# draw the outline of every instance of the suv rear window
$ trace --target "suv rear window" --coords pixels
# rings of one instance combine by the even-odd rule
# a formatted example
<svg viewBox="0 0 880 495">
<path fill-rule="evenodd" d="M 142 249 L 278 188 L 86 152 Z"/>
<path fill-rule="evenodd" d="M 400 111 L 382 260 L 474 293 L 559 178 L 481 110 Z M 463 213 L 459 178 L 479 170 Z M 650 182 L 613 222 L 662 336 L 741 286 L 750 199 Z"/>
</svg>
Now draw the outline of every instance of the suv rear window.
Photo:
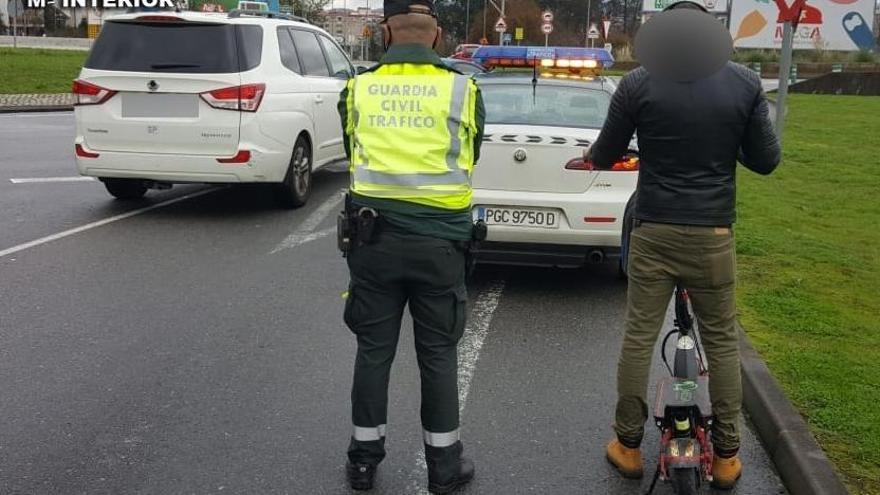
<svg viewBox="0 0 880 495">
<path fill-rule="evenodd" d="M 111 21 L 105 23 L 84 66 L 89 69 L 140 72 L 215 73 L 233 73 L 251 70 L 259 65 L 262 51 L 262 27 L 253 25 L 209 24 L 184 22 L 178 23 L 150 23 L 123 21 Z"/>
</svg>

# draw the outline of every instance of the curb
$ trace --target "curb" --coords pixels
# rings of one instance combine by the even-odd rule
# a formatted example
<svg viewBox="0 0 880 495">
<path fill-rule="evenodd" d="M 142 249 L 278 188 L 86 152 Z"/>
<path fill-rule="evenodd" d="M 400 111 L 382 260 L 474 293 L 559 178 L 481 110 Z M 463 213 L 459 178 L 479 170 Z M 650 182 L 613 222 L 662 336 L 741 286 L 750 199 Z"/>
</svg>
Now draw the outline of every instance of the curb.
<svg viewBox="0 0 880 495">
<path fill-rule="evenodd" d="M 758 433 L 783 482 L 790 494 L 799 495 L 849 495 L 848 491 L 841 481 L 833 466 L 810 432 L 805 421 L 789 400 L 764 362 L 750 343 L 742 327 L 738 325 L 740 335 L 740 344 L 743 385 L 743 402 Z"/>
<path fill-rule="evenodd" d="M 73 111 L 73 105 L 56 105 L 54 106 L 48 105 L 46 106 L 0 106 L 0 114 L 5 113 L 14 113 L 37 112 L 52 112 Z"/>
</svg>

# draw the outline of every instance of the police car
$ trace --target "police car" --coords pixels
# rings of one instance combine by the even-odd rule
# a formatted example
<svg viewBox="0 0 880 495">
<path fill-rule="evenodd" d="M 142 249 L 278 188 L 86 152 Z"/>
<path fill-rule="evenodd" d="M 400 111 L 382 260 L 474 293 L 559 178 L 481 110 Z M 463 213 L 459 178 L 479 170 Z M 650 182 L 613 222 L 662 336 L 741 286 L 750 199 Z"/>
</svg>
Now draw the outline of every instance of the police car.
<svg viewBox="0 0 880 495">
<path fill-rule="evenodd" d="M 629 222 L 627 211 L 637 183 L 639 162 L 635 151 L 621 158 L 610 171 L 597 171 L 585 158 L 585 151 L 596 139 L 605 120 L 616 83 L 600 73 L 613 63 L 613 57 L 606 50 L 554 47 L 480 47 L 473 60 L 492 71 L 474 76 L 482 92 L 486 110 L 486 127 L 480 162 L 474 170 L 474 218 L 488 223 L 488 237 L 478 255 L 478 262 L 574 267 L 620 256 L 625 222 Z"/>
<path fill-rule="evenodd" d="M 75 156 L 80 174 L 99 178 L 113 196 L 122 199 L 139 199 L 150 188 L 165 188 L 177 183 L 270 183 L 282 205 L 294 207 L 304 204 L 310 195 L 312 171 L 344 157 L 343 138 L 336 107 L 341 89 L 356 70 L 345 53 L 329 33 L 304 21 L 265 12 L 236 10 L 228 14 L 192 12 L 129 13 L 107 19 L 72 90 L 77 98 Z"/>
</svg>

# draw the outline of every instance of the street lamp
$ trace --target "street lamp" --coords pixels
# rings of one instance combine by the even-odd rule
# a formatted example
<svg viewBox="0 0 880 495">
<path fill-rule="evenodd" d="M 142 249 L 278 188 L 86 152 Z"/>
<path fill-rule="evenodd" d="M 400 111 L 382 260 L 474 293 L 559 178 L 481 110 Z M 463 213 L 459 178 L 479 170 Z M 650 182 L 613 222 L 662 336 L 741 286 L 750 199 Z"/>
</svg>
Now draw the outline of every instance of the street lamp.
<svg viewBox="0 0 880 495">
<path fill-rule="evenodd" d="M 469 43 L 469 27 L 470 23 L 469 19 L 470 15 L 470 0 L 467 0 L 466 7 L 466 12 L 465 35 L 465 43 Z"/>
</svg>

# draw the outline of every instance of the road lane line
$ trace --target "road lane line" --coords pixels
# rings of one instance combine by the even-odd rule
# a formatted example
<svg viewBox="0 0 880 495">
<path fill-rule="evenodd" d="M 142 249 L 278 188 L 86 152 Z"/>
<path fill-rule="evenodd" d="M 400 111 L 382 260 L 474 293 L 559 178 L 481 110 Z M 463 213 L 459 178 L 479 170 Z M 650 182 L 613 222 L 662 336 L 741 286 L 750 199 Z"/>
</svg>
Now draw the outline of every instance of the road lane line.
<svg viewBox="0 0 880 495">
<path fill-rule="evenodd" d="M 315 230 L 326 218 L 335 209 L 339 206 L 343 199 L 344 188 L 332 194 L 318 207 L 288 236 L 273 249 L 269 254 L 275 254 L 283 250 L 290 249 L 326 236 L 336 231 L 335 227 L 316 233 Z"/>
<path fill-rule="evenodd" d="M 86 231 L 157 209 L 223 189 L 222 187 L 217 187 L 196 192 L 165 201 L 159 203 L 94 222 L 44 237 L 0 251 L 0 258 L 34 247 L 51 242 Z"/>
<path fill-rule="evenodd" d="M 463 416 L 469 392 L 476 368 L 478 359 L 505 286 L 505 280 L 499 279 L 493 281 L 480 293 L 475 302 L 464 334 L 458 346 L 459 367 L 458 375 L 459 414 Z M 429 495 L 426 486 L 426 467 L 424 451 L 420 450 L 416 457 L 416 467 L 411 471 L 409 488 L 408 493 L 420 495 Z"/>
<path fill-rule="evenodd" d="M 32 178 L 13 178 L 9 179 L 11 183 L 16 184 L 41 183 L 50 183 L 73 182 L 92 182 L 97 180 L 93 177 L 83 176 L 76 176 L 72 177 L 54 177 Z"/>
<path fill-rule="evenodd" d="M 283 247 L 279 247 L 270 254 L 274 254 L 280 250 L 293 248 L 337 233 L 336 227 L 332 227 L 321 231 L 298 234 L 293 234 L 286 239 L 285 239 Z"/>
</svg>

